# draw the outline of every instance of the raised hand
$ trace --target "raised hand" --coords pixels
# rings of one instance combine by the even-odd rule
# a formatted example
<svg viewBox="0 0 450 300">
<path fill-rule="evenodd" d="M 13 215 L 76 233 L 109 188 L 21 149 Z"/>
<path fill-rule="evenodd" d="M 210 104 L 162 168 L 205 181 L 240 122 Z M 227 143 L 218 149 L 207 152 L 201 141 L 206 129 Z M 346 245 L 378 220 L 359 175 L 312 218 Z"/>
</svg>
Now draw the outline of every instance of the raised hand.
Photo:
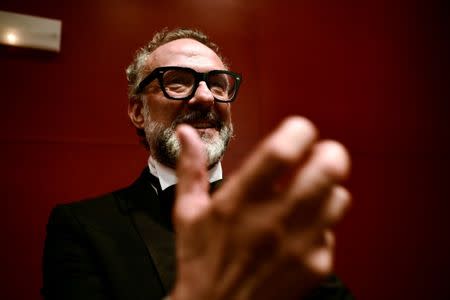
<svg viewBox="0 0 450 300">
<path fill-rule="evenodd" d="M 349 173 L 350 159 L 343 146 L 333 141 L 318 141 L 316 128 L 308 121 L 300 117 L 291 117 L 286 120 L 256 148 L 244 163 L 211 197 L 208 193 L 209 184 L 203 145 L 194 128 L 182 124 L 176 129 L 182 148 L 177 167 L 178 182 L 174 218 L 176 234 L 177 276 L 175 287 L 171 295 L 174 300 L 230 299 L 300 299 L 325 276 L 332 272 L 334 239 L 331 227 L 342 218 L 350 201 L 350 194 L 339 184 Z"/>
</svg>

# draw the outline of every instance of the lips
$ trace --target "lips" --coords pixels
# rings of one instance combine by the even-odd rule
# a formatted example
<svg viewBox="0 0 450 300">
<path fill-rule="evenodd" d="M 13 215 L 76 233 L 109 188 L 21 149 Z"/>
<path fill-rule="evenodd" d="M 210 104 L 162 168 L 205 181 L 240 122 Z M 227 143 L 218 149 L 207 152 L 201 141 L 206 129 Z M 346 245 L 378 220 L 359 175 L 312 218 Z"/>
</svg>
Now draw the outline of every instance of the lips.
<svg viewBox="0 0 450 300">
<path fill-rule="evenodd" d="M 183 115 L 180 115 L 175 121 L 175 126 L 182 123 L 187 124 L 199 130 L 208 129 L 213 128 L 219 130 L 221 129 L 223 125 L 219 117 L 215 112 L 211 111 L 206 112 L 200 111 L 191 111 Z"/>
<path fill-rule="evenodd" d="M 216 126 L 217 125 L 212 122 L 190 122 L 192 123 L 188 123 L 188 124 L 197 129 L 198 129 L 215 128 Z"/>
</svg>

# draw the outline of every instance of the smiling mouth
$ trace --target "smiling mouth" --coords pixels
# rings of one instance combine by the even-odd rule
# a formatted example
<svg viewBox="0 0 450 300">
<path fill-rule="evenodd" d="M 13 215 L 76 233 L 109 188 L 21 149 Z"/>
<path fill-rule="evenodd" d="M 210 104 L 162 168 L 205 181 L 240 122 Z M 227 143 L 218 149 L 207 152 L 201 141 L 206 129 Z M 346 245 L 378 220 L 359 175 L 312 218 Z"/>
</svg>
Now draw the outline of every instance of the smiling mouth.
<svg viewBox="0 0 450 300">
<path fill-rule="evenodd" d="M 217 122 L 211 121 L 203 121 L 197 120 L 199 121 L 188 121 L 184 123 L 187 124 L 195 128 L 196 129 L 207 129 L 211 128 L 218 129 L 219 125 Z"/>
<path fill-rule="evenodd" d="M 213 128 L 217 127 L 213 124 L 208 122 L 202 122 L 198 123 L 188 124 L 197 129 L 202 129 Z"/>
<path fill-rule="evenodd" d="M 200 131 L 211 129 L 215 129 L 219 132 L 224 125 L 220 119 L 219 115 L 213 111 L 189 111 L 184 114 L 178 116 L 175 121 L 175 125 L 183 123 L 191 126 Z"/>
</svg>

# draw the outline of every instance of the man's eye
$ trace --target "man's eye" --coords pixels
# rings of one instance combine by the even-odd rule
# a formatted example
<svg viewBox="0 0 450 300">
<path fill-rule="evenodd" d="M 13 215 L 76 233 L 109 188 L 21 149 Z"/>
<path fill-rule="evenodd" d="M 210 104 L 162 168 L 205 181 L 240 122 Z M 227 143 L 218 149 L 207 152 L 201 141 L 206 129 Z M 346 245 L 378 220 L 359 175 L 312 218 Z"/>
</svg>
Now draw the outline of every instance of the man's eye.
<svg viewBox="0 0 450 300">
<path fill-rule="evenodd" d="M 163 80 L 166 86 L 173 85 L 180 85 L 189 86 L 193 85 L 194 79 L 192 75 L 188 73 L 184 72 L 172 71 L 173 72 L 168 71 L 164 76 Z"/>
<path fill-rule="evenodd" d="M 187 89 L 188 87 L 189 89 L 189 85 L 188 85 L 184 83 L 168 83 L 170 84 L 166 84 L 166 89 L 168 89 L 172 91 L 182 91 Z"/>
<path fill-rule="evenodd" d="M 226 91 L 228 86 L 227 81 L 223 79 L 218 79 L 220 80 L 214 80 L 210 81 L 209 86 L 210 84 L 210 88 L 219 91 Z"/>
<path fill-rule="evenodd" d="M 169 85 L 186 85 L 184 86 L 190 85 L 192 84 L 192 80 L 188 78 L 184 77 L 173 77 L 175 78 L 170 78 L 166 80 L 166 83 Z"/>
</svg>

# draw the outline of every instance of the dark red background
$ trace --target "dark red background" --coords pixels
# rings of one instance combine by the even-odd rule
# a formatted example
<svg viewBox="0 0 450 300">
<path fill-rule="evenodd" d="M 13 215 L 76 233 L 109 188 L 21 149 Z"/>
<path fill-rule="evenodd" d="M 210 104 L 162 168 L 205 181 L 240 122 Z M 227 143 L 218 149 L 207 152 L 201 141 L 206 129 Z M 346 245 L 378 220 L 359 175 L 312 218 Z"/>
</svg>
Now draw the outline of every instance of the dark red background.
<svg viewBox="0 0 450 300">
<path fill-rule="evenodd" d="M 163 26 L 192 26 L 201 28 L 216 40 L 232 63 L 232 68 L 245 76 L 239 100 L 232 106 L 238 135 L 224 161 L 225 172 L 229 174 L 262 137 L 288 115 L 299 114 L 310 118 L 319 128 L 323 137 L 338 139 L 348 146 L 353 158 L 353 176 L 348 184 L 354 195 L 354 205 L 347 218 L 338 228 L 337 271 L 359 299 L 443 299 L 447 293 L 447 274 L 450 264 L 448 175 L 449 163 L 449 52 L 448 11 L 442 2 L 370 0 L 364 1 L 338 0 L 294 1 L 182 0 L 160 1 L 131 0 L 65 1 L 6 1 L 0 3 L 0 9 L 63 20 L 61 52 L 57 54 L 0 47 L 0 144 L 2 202 L 0 246 L 1 283 L 0 299 L 38 299 L 41 282 L 40 267 L 45 227 L 49 211 L 56 203 L 67 202 L 106 192 L 130 183 L 146 164 L 146 152 L 139 146 L 126 114 L 127 98 L 124 71 L 135 50 Z"/>
</svg>

